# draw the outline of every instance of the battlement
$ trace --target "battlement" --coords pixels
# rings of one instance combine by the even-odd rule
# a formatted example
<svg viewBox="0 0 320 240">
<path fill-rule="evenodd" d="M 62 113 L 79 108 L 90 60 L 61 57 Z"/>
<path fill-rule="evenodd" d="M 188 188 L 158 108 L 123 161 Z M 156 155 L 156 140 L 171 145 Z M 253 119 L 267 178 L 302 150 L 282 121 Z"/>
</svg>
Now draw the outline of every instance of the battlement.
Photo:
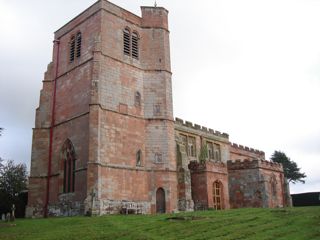
<svg viewBox="0 0 320 240">
<path fill-rule="evenodd" d="M 205 162 L 191 161 L 188 166 L 189 170 L 193 172 L 204 172 L 202 171 L 213 172 L 223 173 L 227 174 L 227 166 L 225 163 L 221 162 L 217 162 L 207 161 Z"/>
<path fill-rule="evenodd" d="M 253 159 L 255 160 L 244 159 L 246 160 L 230 160 L 227 162 L 228 170 L 235 170 L 246 169 L 261 168 L 270 170 L 274 171 L 278 171 L 283 172 L 283 169 L 282 164 L 274 162 L 263 160 Z"/>
<path fill-rule="evenodd" d="M 255 149 L 245 146 L 234 143 L 231 143 L 231 147 L 241 150 L 254 153 L 257 154 L 264 155 L 266 154 L 262 151 Z"/>
<path fill-rule="evenodd" d="M 222 132 L 214 130 L 203 126 L 196 124 L 191 123 L 193 122 L 185 121 L 179 118 L 175 118 L 175 124 L 189 128 L 201 131 L 205 133 L 214 135 L 220 137 L 224 138 L 229 139 L 229 134 L 225 133 L 220 133 Z"/>
</svg>

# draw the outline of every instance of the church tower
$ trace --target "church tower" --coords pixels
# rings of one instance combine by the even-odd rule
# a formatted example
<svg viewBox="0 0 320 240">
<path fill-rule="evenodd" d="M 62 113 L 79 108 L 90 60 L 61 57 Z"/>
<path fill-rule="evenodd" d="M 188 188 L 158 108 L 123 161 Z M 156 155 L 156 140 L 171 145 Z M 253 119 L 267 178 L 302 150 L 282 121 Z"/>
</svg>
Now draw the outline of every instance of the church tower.
<svg viewBox="0 0 320 240">
<path fill-rule="evenodd" d="M 142 17 L 137 16 L 105 0 L 100 0 L 55 32 L 53 58 L 44 77 L 33 133 L 31 168 L 29 184 L 29 199 L 26 216 L 62 216 L 85 214 L 93 214 L 97 215 L 127 211 L 142 213 L 171 212 L 177 209 L 177 184 L 172 96 L 170 55 L 168 20 L 168 11 L 161 7 L 141 7 Z"/>
</svg>

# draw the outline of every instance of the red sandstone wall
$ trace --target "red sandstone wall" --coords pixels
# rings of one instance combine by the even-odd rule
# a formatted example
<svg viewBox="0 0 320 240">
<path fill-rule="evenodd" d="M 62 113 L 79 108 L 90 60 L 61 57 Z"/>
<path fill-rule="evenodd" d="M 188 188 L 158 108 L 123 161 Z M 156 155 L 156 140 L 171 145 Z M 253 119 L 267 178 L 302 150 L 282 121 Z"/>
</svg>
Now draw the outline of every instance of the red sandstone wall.
<svg viewBox="0 0 320 240">
<path fill-rule="evenodd" d="M 207 176 L 207 183 L 208 203 L 208 208 L 214 208 L 213 203 L 213 186 L 214 182 L 219 181 L 222 185 L 222 209 L 229 209 L 230 207 L 229 201 L 228 178 L 227 172 L 226 165 L 224 166 L 208 166 L 207 169 L 208 169 Z"/>
<path fill-rule="evenodd" d="M 43 210 L 45 200 L 49 152 L 49 130 L 47 129 L 51 123 L 51 118 L 53 90 L 53 81 L 56 77 L 56 68 L 58 68 L 56 83 L 55 127 L 53 131 L 52 174 L 50 181 L 50 190 L 49 207 L 55 208 L 57 204 L 60 204 L 60 197 L 62 196 L 63 176 L 63 171 L 61 155 L 61 147 L 66 139 L 70 139 L 74 145 L 77 157 L 75 179 L 76 179 L 75 192 L 70 194 L 72 201 L 81 204 L 87 196 L 86 183 L 86 173 L 88 157 L 89 123 L 89 117 L 88 119 L 92 74 L 92 65 L 90 61 L 92 58 L 92 51 L 95 46 L 95 40 L 99 34 L 100 26 L 100 14 L 96 13 L 90 16 L 87 11 L 55 33 L 55 39 L 59 41 L 59 62 L 57 62 L 58 43 L 54 45 L 53 54 L 53 62 L 49 65 L 41 92 L 40 103 L 36 116 L 36 127 L 33 140 L 30 181 L 32 187 L 29 193 L 29 198 L 27 215 L 31 216 Z M 82 38 L 81 57 L 76 59 L 71 64 L 69 61 L 69 43 L 71 36 L 81 30 Z M 85 19 L 85 21 L 79 21 L 79 19 Z"/>
<path fill-rule="evenodd" d="M 213 183 L 217 181 L 221 183 L 222 187 L 222 197 L 221 201 L 222 205 L 222 209 L 229 209 L 230 207 L 229 203 L 228 180 L 227 169 L 226 165 L 222 163 L 218 163 L 208 162 L 202 164 L 194 162 L 191 162 L 189 166 L 191 173 L 192 198 L 194 202 L 195 209 L 199 210 L 211 208 L 214 208 L 213 199 Z"/>
<path fill-rule="evenodd" d="M 155 195 L 157 188 L 161 187 L 165 190 L 167 213 L 176 209 L 177 196 L 177 178 L 175 172 L 168 172 L 168 170 L 176 171 L 175 154 L 174 130 L 172 118 L 171 74 L 168 70 L 170 62 L 164 60 L 169 57 L 169 49 L 165 49 L 168 44 L 163 44 L 164 39 L 169 42 L 167 31 L 156 29 L 142 28 L 138 25 L 141 19 L 114 5 L 104 2 L 102 15 L 101 41 L 95 49 L 94 63 L 99 71 L 94 72 L 98 81 L 95 100 L 98 105 L 90 107 L 95 112 L 90 112 L 90 144 L 89 157 L 90 161 L 88 173 L 88 195 L 92 190 L 97 191 L 96 205 L 99 213 L 116 212 L 123 201 L 131 201 L 143 204 L 146 212 L 155 212 Z M 132 31 L 137 31 L 140 36 L 140 59 L 136 60 L 123 54 L 123 30 L 127 27 Z M 140 148 L 142 152 L 142 166 L 136 166 L 136 153 Z M 141 106 L 136 106 L 134 100 L 136 91 L 141 92 Z M 154 108 L 155 104 L 160 104 L 160 111 L 159 115 L 154 115 Z M 156 163 L 155 154 L 161 154 L 162 163 Z M 158 57 L 162 57 L 158 53 L 165 53 L 161 65 Z M 154 37 L 151 32 L 159 32 L 159 37 Z M 156 65 L 151 62 L 157 60 Z"/>
<path fill-rule="evenodd" d="M 285 205 L 284 199 L 285 199 L 283 187 L 284 185 L 283 170 L 281 165 L 272 163 L 266 161 L 250 160 L 243 161 L 228 161 L 229 186 L 230 204 L 231 208 L 252 207 L 281 207 Z M 271 188 L 272 177 L 275 181 L 274 190 Z"/>
<path fill-rule="evenodd" d="M 191 182 L 192 194 L 192 198 L 194 202 L 195 209 L 198 210 L 203 210 L 208 208 L 208 194 L 207 177 L 205 173 L 206 172 L 194 172 L 196 173 L 191 173 Z"/>
<path fill-rule="evenodd" d="M 265 181 L 265 186 L 266 194 L 269 196 L 268 201 L 268 206 L 272 208 L 286 206 L 285 198 L 284 181 L 284 176 L 282 172 L 275 172 L 268 169 L 261 169 L 261 173 L 264 177 Z M 273 189 L 272 182 L 274 180 L 275 180 L 274 187 L 275 185 L 275 190 Z"/>
</svg>

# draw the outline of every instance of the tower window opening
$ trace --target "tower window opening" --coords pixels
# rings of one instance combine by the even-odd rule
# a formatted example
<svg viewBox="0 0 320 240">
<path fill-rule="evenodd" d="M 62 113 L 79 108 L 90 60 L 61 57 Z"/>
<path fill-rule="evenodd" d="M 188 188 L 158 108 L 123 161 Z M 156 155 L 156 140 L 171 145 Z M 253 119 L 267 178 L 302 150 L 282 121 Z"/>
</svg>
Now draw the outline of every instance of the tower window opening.
<svg viewBox="0 0 320 240">
<path fill-rule="evenodd" d="M 140 92 L 137 91 L 135 94 L 135 105 L 138 107 L 142 106 L 141 105 L 141 96 Z"/>
<path fill-rule="evenodd" d="M 132 36 L 132 57 L 136 59 L 139 59 L 139 38 L 137 34 L 138 33 L 133 33 Z"/>
<path fill-rule="evenodd" d="M 69 55 L 70 59 L 69 57 L 70 62 L 73 62 L 75 58 L 75 38 L 74 35 L 71 39 L 70 44 L 70 57 Z"/>
<path fill-rule="evenodd" d="M 140 150 L 138 150 L 136 154 L 136 166 L 141 166 L 142 164 L 142 151 Z"/>
<path fill-rule="evenodd" d="M 77 58 L 81 56 L 81 51 L 82 37 L 80 31 L 78 34 L 77 32 L 76 41 L 76 56 Z"/>
<path fill-rule="evenodd" d="M 130 33 L 129 29 L 126 28 L 123 33 L 123 38 L 124 50 L 124 54 L 130 56 L 131 52 L 130 39 Z"/>
</svg>

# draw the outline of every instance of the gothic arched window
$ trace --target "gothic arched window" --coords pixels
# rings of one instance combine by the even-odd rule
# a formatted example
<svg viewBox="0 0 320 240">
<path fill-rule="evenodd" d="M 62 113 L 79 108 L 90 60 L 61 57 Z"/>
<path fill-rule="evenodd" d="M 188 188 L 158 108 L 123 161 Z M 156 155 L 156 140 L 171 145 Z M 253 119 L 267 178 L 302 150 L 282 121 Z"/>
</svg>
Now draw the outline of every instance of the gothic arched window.
<svg viewBox="0 0 320 240">
<path fill-rule="evenodd" d="M 78 59 L 81 55 L 81 49 L 82 39 L 81 32 L 78 32 L 76 36 L 76 56 Z"/>
<path fill-rule="evenodd" d="M 221 182 L 219 181 L 215 181 L 213 184 L 213 205 L 214 209 L 218 210 L 223 209 L 223 200 L 222 202 L 223 196 L 223 187 Z"/>
<path fill-rule="evenodd" d="M 63 144 L 61 152 L 63 164 L 63 193 L 65 193 L 74 192 L 75 186 L 75 164 L 76 156 L 73 144 L 72 143 L 68 138 Z"/>
<path fill-rule="evenodd" d="M 72 62 L 73 62 L 75 58 L 75 38 L 76 37 L 72 36 L 69 44 L 70 44 L 69 48 L 70 46 L 69 61 Z"/>
<path fill-rule="evenodd" d="M 129 56 L 138 60 L 139 58 L 139 36 L 137 32 L 131 32 L 129 28 L 127 26 L 123 31 L 123 51 L 125 55 Z"/>
<path fill-rule="evenodd" d="M 132 35 L 131 44 L 132 42 L 132 57 L 136 59 L 139 59 L 139 37 L 137 33 L 135 32 L 133 32 Z"/>
<path fill-rule="evenodd" d="M 131 52 L 130 35 L 130 30 L 127 28 L 125 28 L 123 32 L 123 45 L 124 49 L 123 47 L 124 54 L 130 56 Z"/>
</svg>

